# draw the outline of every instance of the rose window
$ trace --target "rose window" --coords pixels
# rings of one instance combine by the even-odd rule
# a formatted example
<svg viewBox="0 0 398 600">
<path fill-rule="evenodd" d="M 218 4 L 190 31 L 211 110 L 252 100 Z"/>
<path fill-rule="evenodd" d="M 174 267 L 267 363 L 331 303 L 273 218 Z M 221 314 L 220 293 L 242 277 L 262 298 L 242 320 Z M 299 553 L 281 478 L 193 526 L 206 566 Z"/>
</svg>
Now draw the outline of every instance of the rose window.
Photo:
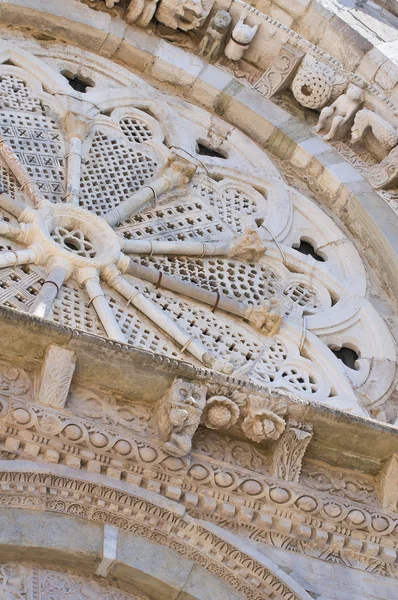
<svg viewBox="0 0 398 600">
<path fill-rule="evenodd" d="M 46 62 L 41 70 L 49 76 L 44 85 L 22 69 L 9 64 L 0 65 L 0 187 L 0 212 L 0 304 L 39 316 L 140 348 L 214 369 L 262 385 L 281 388 L 303 396 L 338 403 L 343 399 L 355 410 L 359 407 L 350 381 L 362 385 L 369 371 L 361 362 L 361 347 L 366 354 L 369 345 L 364 338 L 355 344 L 360 370 L 351 378 L 332 351 L 344 346 L 349 319 L 340 306 L 355 293 L 361 298 L 362 315 L 368 310 L 361 282 L 366 280 L 360 259 L 352 245 L 321 210 L 302 195 L 288 187 L 266 154 L 237 130 L 225 137 L 225 124 L 213 116 L 210 134 L 206 112 L 167 97 L 129 73 L 115 83 L 119 92 L 111 96 L 87 88 L 83 102 L 65 78 L 63 94 L 73 97 L 73 111 L 57 98 L 63 77 L 55 73 L 54 96 L 50 91 L 53 72 Z M 205 140 L 211 146 L 216 138 L 226 158 L 198 154 L 196 139 Z M 297 251 L 302 239 L 324 249 L 322 263 Z M 101 77 L 113 79 L 112 69 L 100 67 Z M 359 326 L 354 331 L 366 337 L 367 327 Z M 346 269 L 347 255 L 355 268 Z M 330 333 L 336 320 L 338 333 Z"/>
<path fill-rule="evenodd" d="M 96 251 L 91 242 L 86 237 L 82 231 L 78 229 L 69 230 L 65 227 L 57 226 L 52 233 L 51 236 L 60 246 L 80 256 L 90 258 L 94 258 L 96 254 Z"/>
</svg>

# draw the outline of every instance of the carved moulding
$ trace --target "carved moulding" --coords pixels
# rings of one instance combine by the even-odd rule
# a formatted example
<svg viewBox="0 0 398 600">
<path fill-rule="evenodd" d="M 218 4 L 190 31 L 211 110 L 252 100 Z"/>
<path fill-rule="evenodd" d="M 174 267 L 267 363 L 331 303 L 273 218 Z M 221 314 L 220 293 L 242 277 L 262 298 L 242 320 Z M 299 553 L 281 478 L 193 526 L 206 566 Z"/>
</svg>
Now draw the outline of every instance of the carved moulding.
<svg viewBox="0 0 398 600">
<path fill-rule="evenodd" d="M 369 568 L 370 562 L 366 562 L 371 555 L 383 565 L 387 565 L 385 574 L 394 575 L 396 571 L 395 563 L 397 559 L 395 530 L 398 524 L 397 516 L 384 511 L 377 507 L 320 492 L 308 486 L 280 480 L 266 474 L 271 461 L 244 442 L 207 438 L 202 432 L 191 456 L 183 458 L 167 456 L 151 439 L 121 435 L 108 427 L 83 421 L 50 408 L 12 400 L 8 412 L 4 398 L 0 422 L 1 456 L 57 464 L 81 469 L 100 477 L 104 474 L 117 480 L 123 480 L 179 502 L 196 515 L 216 522 L 223 521 L 225 527 L 234 529 L 237 517 L 244 527 L 239 535 L 254 537 L 260 541 L 271 543 L 270 536 L 282 536 L 305 543 L 305 553 L 315 557 L 321 547 L 326 559 L 328 551 L 338 545 L 343 557 L 347 547 Z M 356 539 L 359 530 L 361 538 L 360 544 Z"/>
<path fill-rule="evenodd" d="M 268 561 L 253 549 L 244 548 L 238 540 L 218 528 L 190 516 L 178 505 L 170 502 L 166 506 L 157 500 L 154 494 L 142 494 L 128 485 L 121 491 L 110 485 L 97 483 L 89 478 L 81 479 L 65 475 L 57 468 L 56 472 L 50 469 L 43 469 L 36 472 L 16 471 L 4 469 L 0 473 L 0 482 L 8 488 L 8 492 L 1 491 L 0 502 L 3 508 L 8 507 L 26 509 L 69 515 L 98 523 L 109 524 L 167 547 L 198 564 L 229 584 L 244 597 L 250 600 L 268 600 L 270 596 L 278 600 L 309 600 L 309 596 L 303 591 L 296 592 L 297 586 L 288 576 L 280 577 L 274 574 Z"/>
<path fill-rule="evenodd" d="M 98 583 L 75 572 L 69 570 L 65 571 L 57 571 L 20 563 L 0 564 L 0 595 L 10 600 L 53 600 L 57 598 L 78 598 L 84 600 L 150 600 L 140 594 L 126 594 L 114 587 L 108 587 L 107 582 Z"/>
</svg>

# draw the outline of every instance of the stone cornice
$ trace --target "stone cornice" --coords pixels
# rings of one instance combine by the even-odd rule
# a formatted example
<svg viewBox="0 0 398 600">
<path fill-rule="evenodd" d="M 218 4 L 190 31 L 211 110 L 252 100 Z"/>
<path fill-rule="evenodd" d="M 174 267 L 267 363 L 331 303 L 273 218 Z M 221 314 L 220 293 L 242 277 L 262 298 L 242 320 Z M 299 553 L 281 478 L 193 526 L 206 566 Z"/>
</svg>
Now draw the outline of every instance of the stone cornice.
<svg viewBox="0 0 398 600">
<path fill-rule="evenodd" d="M 180 361 L 71 329 L 5 308 L 0 307 L 0 337 L 8 342 L 1 355 L 2 360 L 13 361 L 21 367 L 30 370 L 40 367 L 45 351 L 50 344 L 57 344 L 75 352 L 77 357 L 77 369 L 74 381 L 87 386 L 101 386 L 112 389 L 114 393 L 125 395 L 131 400 L 157 402 L 176 376 L 212 386 L 219 385 L 232 391 L 236 389 L 243 393 L 256 393 L 269 398 L 275 405 L 286 406 L 285 417 L 311 423 L 314 430 L 314 436 L 308 449 L 307 456 L 344 467 L 352 468 L 376 475 L 388 459 L 398 451 L 398 431 L 396 427 L 349 414 L 322 404 L 306 401 L 289 393 L 251 384 L 245 381 L 221 374 Z"/>
</svg>

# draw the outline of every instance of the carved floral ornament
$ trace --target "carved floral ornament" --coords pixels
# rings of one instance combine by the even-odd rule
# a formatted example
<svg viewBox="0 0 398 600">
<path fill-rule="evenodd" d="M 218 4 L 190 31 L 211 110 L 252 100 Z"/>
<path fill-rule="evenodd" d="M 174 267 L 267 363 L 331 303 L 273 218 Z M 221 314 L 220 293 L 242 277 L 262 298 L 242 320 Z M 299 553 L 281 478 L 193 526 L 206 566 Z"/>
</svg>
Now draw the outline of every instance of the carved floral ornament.
<svg viewBox="0 0 398 600">
<path fill-rule="evenodd" d="M 74 91 L 64 77 L 31 54 L 29 65 L 24 55 L 19 59 L 13 46 L 13 65 L 2 65 L 0 78 L 7 95 L 0 97 L 3 141 L 0 145 L 2 187 L 5 193 L 0 199 L 5 220 L 1 222 L 2 248 L 0 262 L 4 293 L 0 291 L 0 303 L 67 325 L 174 357 L 189 358 L 193 362 L 363 413 L 360 403 L 370 408 L 389 390 L 393 369 L 370 394 L 360 396 L 375 358 L 395 364 L 395 351 L 389 332 L 367 300 L 365 271 L 355 248 L 325 214 L 302 195 L 288 188 L 265 155 L 240 133 L 238 143 L 222 134 L 225 124 L 218 120 L 210 137 L 206 128 L 207 114 L 191 106 L 189 114 L 137 78 L 119 68 L 118 92 L 112 100 L 101 88 L 81 94 Z M 349 344 L 357 350 L 356 370 L 345 367 L 328 349 L 345 346 L 348 320 L 353 325 Z M 211 148 L 224 147 L 225 159 L 199 155 L 197 140 L 203 140 Z M 303 239 L 311 241 L 316 258 L 296 251 Z M 99 63 L 106 63 L 92 56 L 86 65 L 95 80 Z M 46 76 L 46 93 L 36 75 L 43 72 Z M 7 60 L 8 44 L 3 41 L 3 60 Z M 237 164 L 245 165 L 243 176 L 236 171 Z M 169 147 L 163 142 L 166 131 Z"/>
<path fill-rule="evenodd" d="M 128 402 L 105 391 L 72 387 L 64 409 L 57 403 L 46 407 L 46 401 L 53 402 L 53 383 L 46 378 L 52 360 L 61 364 L 60 357 L 55 356 L 55 347 L 50 347 L 34 397 L 31 389 L 18 383 L 29 379 L 23 371 L 14 369 L 13 380 L 7 393 L 0 396 L 0 447 L 3 471 L 0 475 L 2 505 L 26 508 L 28 500 L 30 508 L 51 510 L 94 520 L 101 513 L 100 519 L 131 531 L 132 522 L 125 509 L 132 506 L 125 490 L 117 492 L 104 491 L 105 503 L 88 499 L 89 490 L 99 499 L 98 479 L 89 487 L 84 483 L 84 495 L 77 494 L 76 480 L 60 484 L 60 471 L 67 466 L 96 478 L 103 475 L 179 502 L 192 516 L 218 523 L 221 519 L 224 527 L 239 535 L 262 543 L 280 546 L 307 554 L 396 577 L 397 554 L 395 548 L 397 520 L 396 456 L 391 459 L 376 478 L 311 461 L 303 466 L 303 458 L 312 437 L 312 425 L 292 420 L 283 421 L 284 407 L 279 396 L 262 397 L 215 384 L 204 387 L 194 382 L 176 380 L 154 412 L 152 404 Z M 272 443 L 261 447 L 244 440 L 245 423 L 255 424 L 261 415 L 261 428 L 254 426 L 250 432 Z M 218 420 L 217 431 L 208 428 L 208 409 L 228 408 L 229 414 L 240 415 L 235 424 L 228 427 L 224 411 L 216 411 L 212 425 Z M 31 460 L 29 474 L 16 474 L 16 485 L 7 483 L 12 481 L 13 459 Z M 43 470 L 43 462 L 55 471 L 60 496 L 55 498 L 54 480 L 33 473 L 36 468 Z M 64 360 L 64 376 L 55 372 L 55 382 L 70 379 L 70 361 Z M 32 482 L 38 485 L 39 494 L 33 493 Z M 7 373 L 8 365 L 3 364 L 0 373 Z M 49 501 L 43 500 L 48 488 Z M 282 434 L 275 440 L 275 430 Z"/>
</svg>

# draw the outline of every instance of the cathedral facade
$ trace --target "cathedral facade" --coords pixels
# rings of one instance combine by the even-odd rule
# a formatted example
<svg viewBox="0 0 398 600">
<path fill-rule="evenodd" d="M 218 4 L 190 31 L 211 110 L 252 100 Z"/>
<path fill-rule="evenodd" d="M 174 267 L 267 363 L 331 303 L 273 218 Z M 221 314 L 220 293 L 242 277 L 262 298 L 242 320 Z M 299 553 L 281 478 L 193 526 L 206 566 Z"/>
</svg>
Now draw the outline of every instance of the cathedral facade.
<svg viewBox="0 0 398 600">
<path fill-rule="evenodd" d="M 393 600 L 398 597 L 398 57 L 398 11 L 393 1 L 281 0 L 91 0 L 0 0 L 0 600 Z"/>
</svg>

